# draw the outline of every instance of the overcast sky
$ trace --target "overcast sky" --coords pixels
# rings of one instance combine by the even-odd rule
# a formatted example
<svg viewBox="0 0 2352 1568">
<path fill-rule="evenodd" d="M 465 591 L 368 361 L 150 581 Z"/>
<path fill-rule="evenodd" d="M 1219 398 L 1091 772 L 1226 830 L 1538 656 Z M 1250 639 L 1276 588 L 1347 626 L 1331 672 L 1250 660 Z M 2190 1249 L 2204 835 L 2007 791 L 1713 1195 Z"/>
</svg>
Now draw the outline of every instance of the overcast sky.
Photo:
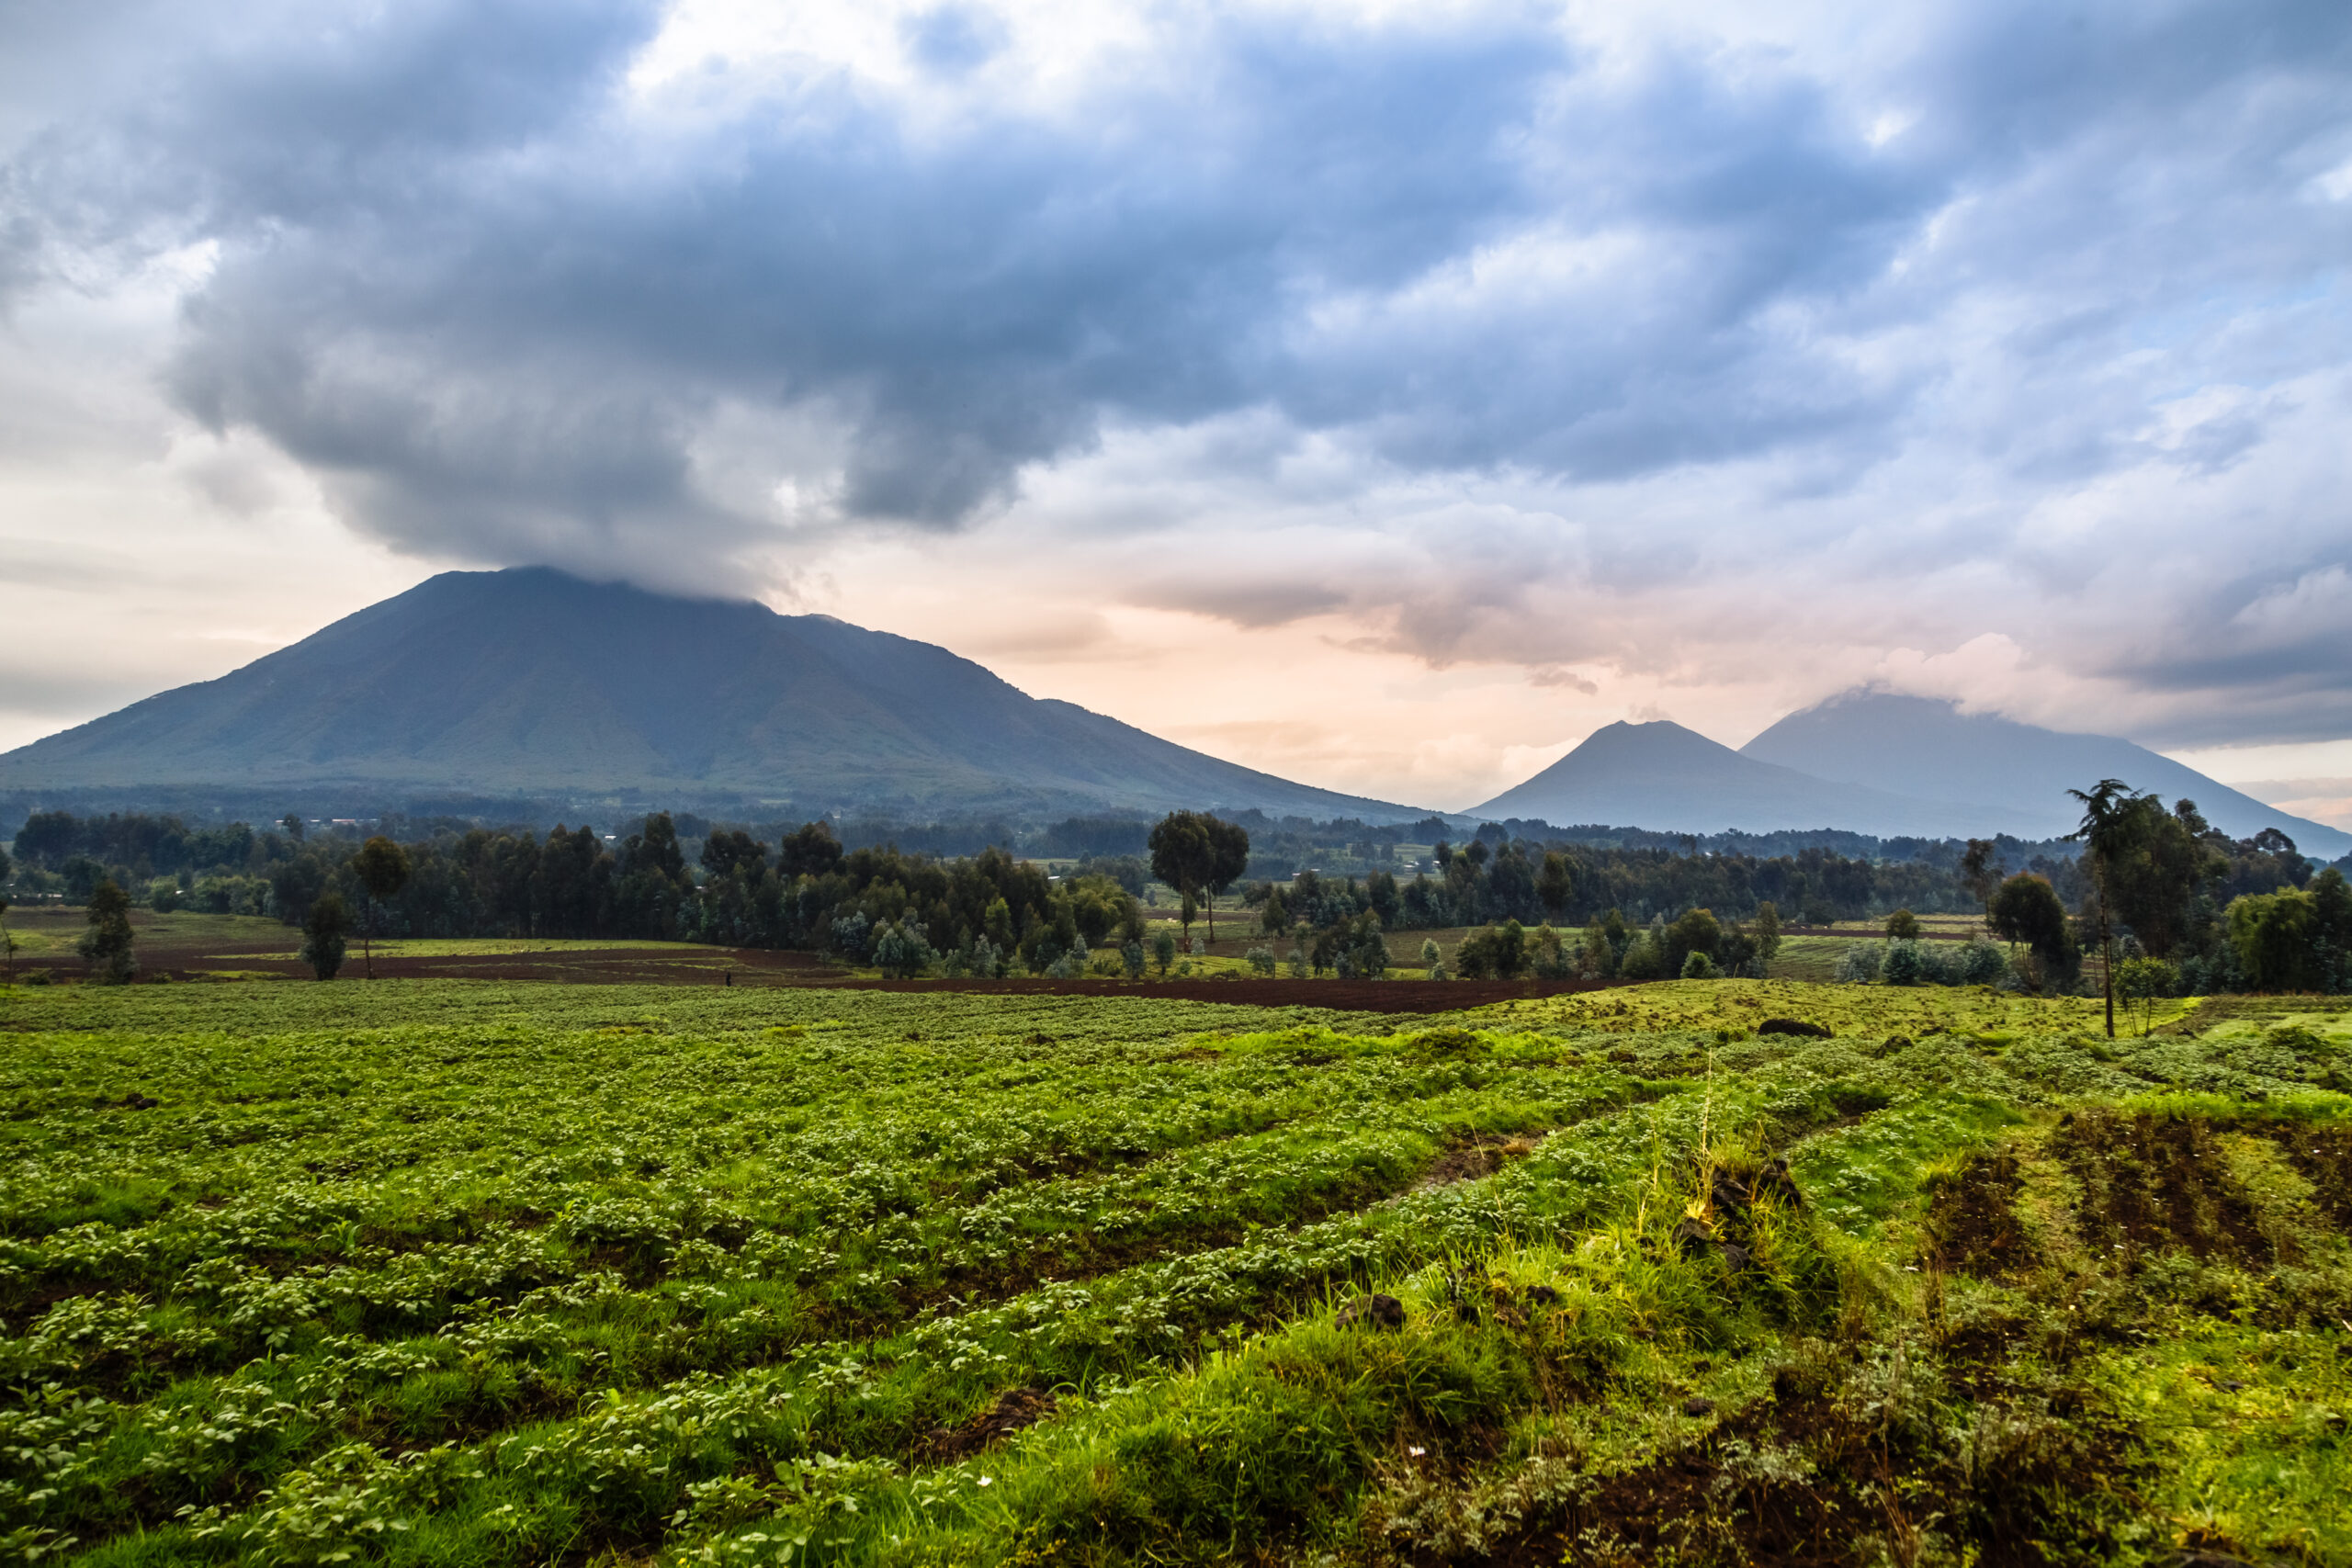
<svg viewBox="0 0 2352 1568">
<path fill-rule="evenodd" d="M 2307 813 L 2352 826 L 2352 16 L 2344 2 L 1566 5 L 712 4 L 0 0 L 0 738 L 13 746 L 169 685 L 216 675 L 441 569 L 534 563 L 828 614 L 945 644 L 1022 684 L 1299 780 L 1444 808 L 1485 799 L 1614 718 L 1668 716 L 1735 745 L 1791 709 L 1864 681 L 2154 745 Z"/>
</svg>

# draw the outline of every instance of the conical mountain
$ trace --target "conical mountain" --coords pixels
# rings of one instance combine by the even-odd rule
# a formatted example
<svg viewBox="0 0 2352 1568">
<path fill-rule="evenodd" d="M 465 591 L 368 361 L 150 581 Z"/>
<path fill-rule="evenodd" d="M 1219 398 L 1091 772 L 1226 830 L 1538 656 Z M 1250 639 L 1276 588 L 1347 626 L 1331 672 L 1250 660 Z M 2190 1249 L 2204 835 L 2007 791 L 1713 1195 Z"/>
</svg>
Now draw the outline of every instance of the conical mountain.
<svg viewBox="0 0 2352 1568">
<path fill-rule="evenodd" d="M 1031 698 L 979 665 L 937 647 L 819 615 L 783 616 L 757 604 L 672 597 L 538 569 L 444 573 L 220 679 L 172 690 L 0 757 L 0 791 L 345 789 L 356 804 L 452 795 L 794 804 L 808 810 L 861 807 L 940 814 L 1219 807 L 1393 821 L 1425 813 L 1295 784 L 1189 750 L 1066 702 Z"/>
<path fill-rule="evenodd" d="M 1535 818 L 1558 826 L 1599 824 L 1697 832 L 1837 829 L 1884 836 L 1913 834 L 1940 836 L 1956 830 L 1966 811 L 1881 790 L 1840 784 L 1746 756 L 1674 722 L 1608 724 L 1543 772 L 1468 812 L 1485 819 Z"/>
<path fill-rule="evenodd" d="M 2070 832 L 2080 819 L 2080 806 L 2066 794 L 2110 777 L 2171 800 L 2192 798 L 2210 823 L 2234 837 L 2249 838 L 2267 828 L 2279 828 L 2305 852 L 2333 859 L 2352 851 L 2352 834 L 2281 811 L 2168 758 L 2122 739 L 2052 730 L 1994 716 L 1963 714 L 1949 701 L 1858 689 L 1786 716 L 1741 748 L 1741 756 L 1762 762 L 1799 769 L 1844 784 L 1914 794 L 1928 792 L 2024 824 L 2023 837 L 2046 837 Z"/>
</svg>

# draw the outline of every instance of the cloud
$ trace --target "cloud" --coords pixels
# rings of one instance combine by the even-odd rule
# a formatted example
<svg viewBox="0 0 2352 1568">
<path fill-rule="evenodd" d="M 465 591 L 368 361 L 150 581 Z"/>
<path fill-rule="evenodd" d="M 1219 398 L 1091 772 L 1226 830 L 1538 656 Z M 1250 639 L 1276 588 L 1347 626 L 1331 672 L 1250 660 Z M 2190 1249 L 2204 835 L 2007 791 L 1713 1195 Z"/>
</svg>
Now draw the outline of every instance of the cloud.
<svg viewBox="0 0 2352 1568">
<path fill-rule="evenodd" d="M 1115 660 L 1124 608 L 1198 615 L 1250 635 L 1298 626 L 1379 669 L 1507 667 L 1515 700 L 1667 703 L 1736 730 L 1854 681 L 1878 680 L 2176 744 L 2352 733 L 2343 581 L 2352 342 L 2341 258 L 2352 252 L 2352 16 L 2325 1 L 1787 8 L 1162 6 L 810 5 L 735 17 L 706 0 L 424 0 L 403 6 L 34 6 L 0 60 L 0 303 L 23 323 L 82 301 L 143 299 L 144 361 L 179 423 L 154 437 L 192 505 L 255 521 L 323 504 L 366 540 L 428 563 L 548 563 L 665 586 L 798 598 L 877 538 L 919 541 L 891 571 L 940 571 L 938 546 L 976 536 L 1001 560 L 1008 654 Z M 0 369 L 0 427 L 33 428 L 70 375 Z M 888 603 L 888 584 L 842 580 L 845 604 Z M 46 462 L 47 434 L 8 447 L 19 468 Z"/>
</svg>

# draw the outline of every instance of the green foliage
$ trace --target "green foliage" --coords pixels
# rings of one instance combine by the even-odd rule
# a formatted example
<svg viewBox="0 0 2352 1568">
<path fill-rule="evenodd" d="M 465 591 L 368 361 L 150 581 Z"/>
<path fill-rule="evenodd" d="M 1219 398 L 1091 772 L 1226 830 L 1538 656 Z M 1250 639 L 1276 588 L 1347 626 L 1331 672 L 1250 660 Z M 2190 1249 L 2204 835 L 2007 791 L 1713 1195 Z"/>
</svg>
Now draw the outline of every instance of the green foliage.
<svg viewBox="0 0 2352 1568">
<path fill-rule="evenodd" d="M 1455 966 L 1464 977 L 1511 979 L 1526 969 L 1530 957 L 1525 931 L 1517 920 L 1509 920 L 1473 932 L 1461 942 L 1455 952 Z"/>
<path fill-rule="evenodd" d="M 2142 1008 L 2142 1034 L 2146 1034 L 2152 1020 L 2154 1005 L 2158 999 L 2178 995 L 2181 979 L 2177 966 L 2165 960 L 2143 956 L 2128 959 L 2119 964 L 2115 979 L 2116 995 L 2128 1005 L 2136 1004 Z"/>
<path fill-rule="evenodd" d="M 1890 942 L 1917 942 L 1922 934 L 1922 928 L 1917 916 L 1909 908 L 1897 908 L 1885 921 L 1884 932 Z"/>
<path fill-rule="evenodd" d="M 99 984 L 117 985 L 130 982 L 138 969 L 132 953 L 133 937 L 128 896 L 110 879 L 100 880 L 91 891 L 86 902 L 87 930 L 77 947 L 82 956 L 89 963 L 91 978 Z"/>
<path fill-rule="evenodd" d="M 1669 975 L 1679 975 L 1686 964 L 1688 956 L 1694 953 L 1704 954 L 1712 961 L 1717 954 L 1724 939 L 1723 929 L 1710 909 L 1697 908 L 1689 911 L 1666 927 L 1661 937 L 1663 971 Z"/>
<path fill-rule="evenodd" d="M 922 926 L 908 919 L 894 925 L 886 924 L 875 933 L 870 949 L 871 962 L 886 975 L 897 978 L 911 978 L 930 972 L 938 961 Z M 1082 955 L 1083 948 L 1074 950 Z"/>
<path fill-rule="evenodd" d="M 1209 900 L 1209 919 L 1213 931 L 1215 896 L 1225 891 L 1245 873 L 1248 864 L 1249 835 L 1241 827 L 1204 812 L 1181 811 L 1170 813 L 1152 829 L 1148 840 L 1153 874 L 1182 894 L 1187 903 L 1185 924 L 1190 925 L 1192 900 L 1198 896 Z"/>
<path fill-rule="evenodd" d="M 2081 964 L 2081 953 L 2058 896 L 2046 877 L 2022 873 L 2002 884 L 1992 900 L 1991 922 L 1996 931 L 2011 942 L 2027 944 L 2034 963 L 2036 983 L 2052 991 L 2070 988 Z"/>
<path fill-rule="evenodd" d="M 1858 942 L 1848 947 L 1838 959 L 1835 978 L 1841 984 L 1868 984 L 1880 979 L 1888 950 L 1876 943 Z"/>
<path fill-rule="evenodd" d="M 2228 938 L 2250 988 L 2258 991 L 2339 991 L 2352 981 L 2346 961 L 2352 953 L 2352 896 L 2340 871 L 2331 866 L 2303 889 L 2282 887 L 2274 893 L 2244 895 L 2232 901 L 2226 911 Z"/>
<path fill-rule="evenodd" d="M 379 834 L 367 840 L 350 864 L 370 897 L 382 904 L 396 897 L 408 881 L 413 867 L 406 850 L 389 838 Z"/>
<path fill-rule="evenodd" d="M 2156 998 L 2149 1038 L 2092 1041 L 2093 1005 L 1970 988 L 1829 987 L 1724 979 L 1593 990 L 1427 1020 L 1112 997 L 407 983 L 393 988 L 253 985 L 16 992 L 0 1056 L 12 1159 L 0 1195 L 0 1540 L 108 1562 L 1202 1562 L 1256 1553 L 1373 1564 L 1593 1553 L 1659 1561 L 1644 1499 L 1669 1484 L 1695 1540 L 1761 1558 L 1772 1520 L 1837 1520 L 1860 1561 L 1890 1517 L 1933 1534 L 1939 1561 L 2099 1560 L 2171 1552 L 2179 1530 L 2243 1561 L 2339 1556 L 2352 1099 L 2324 1088 L 2346 1059 L 2352 1013 L 2234 998 L 2175 1027 L 2190 1003 Z M 1806 1021 L 1827 1037 L 1758 1032 L 1765 1019 Z M 1356 1310 L 1375 1291 L 1398 1304 L 1394 1324 Z"/>
<path fill-rule="evenodd" d="M 300 953 L 301 959 L 311 965 L 318 981 L 334 980 L 345 959 L 350 923 L 347 910 L 339 894 L 330 892 L 313 903 L 304 925 L 304 938 Z"/>
</svg>

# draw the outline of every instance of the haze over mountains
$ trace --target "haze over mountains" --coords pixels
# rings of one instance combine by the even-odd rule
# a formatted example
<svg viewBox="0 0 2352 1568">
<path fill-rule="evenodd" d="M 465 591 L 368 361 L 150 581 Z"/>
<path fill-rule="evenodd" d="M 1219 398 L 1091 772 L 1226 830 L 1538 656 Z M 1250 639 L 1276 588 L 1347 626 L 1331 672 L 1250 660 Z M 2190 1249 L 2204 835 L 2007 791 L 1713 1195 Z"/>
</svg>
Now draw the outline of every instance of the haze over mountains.
<svg viewBox="0 0 2352 1568">
<path fill-rule="evenodd" d="M 176 688 L 0 757 L 0 790 L 345 790 L 356 805 L 426 795 L 640 801 L 666 806 L 789 803 L 808 812 L 857 807 L 946 815 L 1256 807 L 1270 813 L 1403 821 L 1427 813 L 1306 786 L 1209 757 L 1066 702 L 1031 698 L 979 665 L 931 645 L 816 615 L 783 616 L 755 603 L 681 599 L 536 569 L 444 573 L 217 680 Z"/>
<path fill-rule="evenodd" d="M 1854 691 L 1787 716 L 1736 750 L 1669 721 L 1611 724 L 1531 779 L 1471 809 L 1473 817 L 1673 827 L 1691 831 L 1804 829 L 1830 826 L 1882 836 L 1986 836 L 2002 832 L 2035 840 L 2067 834 L 2080 819 L 2080 806 L 2065 792 L 2112 777 L 2167 799 L 2192 798 L 2213 826 L 2242 839 L 2274 826 L 2287 832 L 2304 852 L 2332 858 L 2352 852 L 2352 834 L 2283 812 L 2129 740 L 2054 731 L 1990 716 L 1965 716 L 1948 701 Z"/>
<path fill-rule="evenodd" d="M 1101 812 L 1144 815 L 1186 806 L 1391 823 L 1426 818 L 1428 810 L 1317 789 L 1204 755 L 1066 702 L 1031 698 L 982 667 L 937 647 L 819 615 L 784 616 L 754 603 L 676 598 L 537 569 L 444 573 L 218 680 L 181 687 L 0 756 L 0 792 L 159 799 L 209 791 L 266 809 L 273 794 L 337 792 L 360 815 L 447 796 L 712 808 L 884 811 L 935 818 Z M 1782 719 L 1737 751 L 1671 722 L 1606 725 L 1558 762 L 1461 817 L 1700 832 L 1838 829 L 1881 836 L 2051 838 L 2072 829 L 2079 814 L 2065 791 L 2109 777 L 2197 802 L 2215 825 L 2240 838 L 2279 826 L 2309 853 L 2352 852 L 2352 835 L 2287 815 L 2132 743 L 1961 714 L 1948 702 L 1854 692 Z"/>
<path fill-rule="evenodd" d="M 1849 692 L 1781 719 L 1739 749 L 1744 757 L 1806 771 L 1834 782 L 1947 799 L 2018 812 L 2033 837 L 2070 831 L 2080 819 L 2080 807 L 2065 792 L 2110 776 L 2169 801 L 2191 797 L 2211 824 L 2234 837 L 2248 838 L 2271 826 L 2286 830 L 2304 850 L 2339 855 L 2352 850 L 2352 834 L 2284 812 L 2154 751 L 2120 739 L 2046 729 L 1991 715 L 1963 715 L 1952 703 L 1882 692 Z"/>
</svg>

